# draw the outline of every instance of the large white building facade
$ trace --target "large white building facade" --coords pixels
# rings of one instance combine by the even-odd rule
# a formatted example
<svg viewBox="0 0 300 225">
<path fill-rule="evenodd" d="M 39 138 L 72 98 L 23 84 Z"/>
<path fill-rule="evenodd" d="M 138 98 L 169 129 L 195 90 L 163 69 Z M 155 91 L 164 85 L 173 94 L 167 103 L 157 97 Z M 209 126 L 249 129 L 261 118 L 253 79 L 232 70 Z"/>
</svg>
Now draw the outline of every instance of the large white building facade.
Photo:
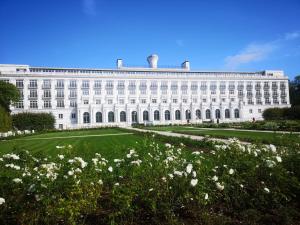
<svg viewBox="0 0 300 225">
<path fill-rule="evenodd" d="M 50 112 L 56 117 L 56 127 L 60 129 L 67 129 L 102 126 L 125 126 L 137 123 L 146 124 L 173 124 L 198 123 L 209 121 L 230 122 L 256 120 L 262 119 L 262 113 L 266 108 L 275 107 L 289 107 L 288 77 L 281 71 L 243 72 L 213 72 L 191 71 L 189 62 L 185 61 L 180 68 L 157 68 L 158 55 L 150 55 L 148 59 L 149 67 L 124 67 L 121 59 L 117 60 L 117 69 L 83 69 L 32 67 L 27 65 L 0 65 L 0 79 L 16 85 L 22 96 L 21 101 L 11 107 L 12 113 L 27 112 Z"/>
</svg>

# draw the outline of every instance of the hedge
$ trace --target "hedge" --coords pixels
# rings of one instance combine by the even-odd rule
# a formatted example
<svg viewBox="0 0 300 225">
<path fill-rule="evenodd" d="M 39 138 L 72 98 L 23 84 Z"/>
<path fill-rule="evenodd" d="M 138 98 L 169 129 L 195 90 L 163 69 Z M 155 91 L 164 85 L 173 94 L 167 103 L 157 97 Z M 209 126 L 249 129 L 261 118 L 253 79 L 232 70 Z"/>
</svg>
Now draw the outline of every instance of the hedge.
<svg viewBox="0 0 300 225">
<path fill-rule="evenodd" d="M 2 107 L 0 105 L 0 132 L 5 132 L 11 130 L 12 125 L 12 121 L 10 116 L 8 112 Z"/>
<path fill-rule="evenodd" d="M 295 107 L 287 108 L 271 108 L 264 110 L 263 114 L 263 118 L 266 120 L 299 120 L 300 118 L 300 106 L 293 106 Z"/>
<path fill-rule="evenodd" d="M 46 130 L 54 129 L 55 120 L 54 116 L 50 113 L 30 113 L 26 112 L 24 113 L 20 113 L 12 115 L 12 121 L 13 127 L 14 127 L 20 130 L 35 130 L 39 131 Z"/>
</svg>

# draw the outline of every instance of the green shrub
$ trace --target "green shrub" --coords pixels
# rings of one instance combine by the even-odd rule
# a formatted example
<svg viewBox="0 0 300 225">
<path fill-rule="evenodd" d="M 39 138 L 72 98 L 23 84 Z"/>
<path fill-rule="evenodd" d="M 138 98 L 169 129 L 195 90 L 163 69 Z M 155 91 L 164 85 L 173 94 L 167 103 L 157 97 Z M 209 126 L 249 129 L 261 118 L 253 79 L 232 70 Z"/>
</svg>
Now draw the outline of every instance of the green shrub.
<svg viewBox="0 0 300 225">
<path fill-rule="evenodd" d="M 26 113 L 20 113 L 12 115 L 12 121 L 13 127 L 14 127 L 20 130 L 35 130 L 39 131 L 46 130 L 54 129 L 55 119 L 53 115 L 49 113 L 30 113 L 24 112 Z"/>
<path fill-rule="evenodd" d="M 278 120 L 285 119 L 286 115 L 286 111 L 288 111 L 284 108 L 269 108 L 265 110 L 264 110 L 263 114 L 263 118 L 266 120 Z"/>
<path fill-rule="evenodd" d="M 0 106 L 0 132 L 5 132 L 11 130 L 12 124 L 11 118 L 8 112 L 6 112 L 6 110 Z"/>
</svg>

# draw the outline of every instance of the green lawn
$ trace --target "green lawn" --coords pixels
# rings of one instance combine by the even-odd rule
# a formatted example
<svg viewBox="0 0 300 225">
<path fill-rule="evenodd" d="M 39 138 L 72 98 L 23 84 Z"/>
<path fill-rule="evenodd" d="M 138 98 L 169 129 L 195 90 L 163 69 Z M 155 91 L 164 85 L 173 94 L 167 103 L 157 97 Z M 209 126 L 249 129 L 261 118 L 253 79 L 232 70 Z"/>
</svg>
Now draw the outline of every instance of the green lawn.
<svg viewBox="0 0 300 225">
<path fill-rule="evenodd" d="M 61 153 L 65 153 L 66 149 L 59 149 L 55 146 L 61 146 L 72 145 L 73 147 L 70 153 L 80 156 L 84 156 L 85 158 L 93 156 L 96 152 L 100 153 L 107 158 L 116 158 L 125 154 L 121 150 L 134 147 L 137 141 L 142 141 L 143 137 L 135 134 L 125 134 L 130 132 L 115 128 L 109 129 L 84 130 L 78 131 L 53 132 L 22 137 L 10 140 L 4 140 L 0 141 L 0 153 L 8 153 L 15 149 L 24 149 L 29 151 L 36 155 L 43 155 L 47 156 L 51 155 L 53 156 Z M 113 134 L 110 136 L 105 136 L 105 135 Z"/>
<path fill-rule="evenodd" d="M 201 128 L 186 126 L 167 126 L 163 127 L 148 127 L 149 130 L 168 131 L 178 133 L 196 135 L 200 136 L 204 136 L 208 135 L 212 137 L 223 138 L 227 139 L 228 138 L 232 138 L 234 137 L 244 141 L 255 142 L 270 143 L 284 145 L 289 141 L 296 142 L 300 142 L 300 134 L 285 134 L 273 132 L 246 131 L 238 130 L 228 130 L 220 128 L 210 129 Z"/>
</svg>

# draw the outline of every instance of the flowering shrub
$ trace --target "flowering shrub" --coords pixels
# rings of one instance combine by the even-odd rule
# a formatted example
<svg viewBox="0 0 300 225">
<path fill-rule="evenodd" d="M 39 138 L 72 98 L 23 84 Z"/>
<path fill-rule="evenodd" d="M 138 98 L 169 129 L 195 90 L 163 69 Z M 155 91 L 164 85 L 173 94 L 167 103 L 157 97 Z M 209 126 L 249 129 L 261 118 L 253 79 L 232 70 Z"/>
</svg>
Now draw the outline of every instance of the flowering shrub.
<svg viewBox="0 0 300 225">
<path fill-rule="evenodd" d="M 232 139 L 228 145 L 210 142 L 210 151 L 197 150 L 191 151 L 182 143 L 175 146 L 167 143 L 163 145 L 156 142 L 152 138 L 146 140 L 135 148 L 126 150 L 122 158 L 108 159 L 97 152 L 94 157 L 86 159 L 72 155 L 69 150 L 73 146 L 64 146 L 61 153 L 55 157 L 39 158 L 33 156 L 27 151 L 18 151 L 0 156 L 0 224 L 7 224 L 139 224 L 143 223 L 154 224 L 182 224 L 182 220 L 190 223 L 217 224 L 228 222 L 232 223 L 238 221 L 242 223 L 261 224 L 281 223 L 294 224 L 299 218 L 299 207 L 297 199 L 300 190 L 299 175 L 299 166 L 300 162 L 299 147 L 291 148 L 286 147 L 278 148 L 273 145 L 242 145 L 238 140 Z"/>
</svg>

